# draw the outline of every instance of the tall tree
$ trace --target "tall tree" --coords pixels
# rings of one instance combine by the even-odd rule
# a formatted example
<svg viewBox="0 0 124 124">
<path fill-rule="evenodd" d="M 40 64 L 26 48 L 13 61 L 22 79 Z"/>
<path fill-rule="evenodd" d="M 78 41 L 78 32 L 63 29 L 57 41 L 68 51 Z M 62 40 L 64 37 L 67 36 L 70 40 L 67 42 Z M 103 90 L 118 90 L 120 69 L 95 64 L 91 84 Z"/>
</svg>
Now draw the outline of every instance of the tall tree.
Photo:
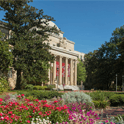
<svg viewBox="0 0 124 124">
<path fill-rule="evenodd" d="M 20 89 L 21 80 L 21 76 L 22 76 L 21 72 L 23 72 L 23 76 L 27 82 L 43 82 L 48 81 L 48 69 L 50 66 L 48 62 L 53 62 L 54 60 L 54 56 L 49 53 L 50 46 L 44 43 L 44 41 L 48 41 L 48 38 L 51 32 L 52 34 L 53 32 L 58 33 L 58 31 L 55 27 L 51 27 L 48 25 L 48 21 L 53 21 L 55 20 L 51 17 L 43 14 L 43 9 L 39 10 L 34 7 L 28 5 L 29 2 L 34 2 L 31 0 L 18 0 L 20 1 L 14 0 L 5 0 L 7 1 L 2 0 L 1 2 L 0 0 L 0 6 L 2 10 L 6 11 L 5 15 L 3 20 L 7 21 L 9 23 L 7 25 L 12 32 L 12 37 L 13 38 L 9 39 L 9 43 L 14 46 L 14 48 L 12 52 L 14 56 L 14 60 L 13 65 L 14 69 L 17 70 L 17 78 L 16 89 Z"/>
<path fill-rule="evenodd" d="M 93 87 L 93 83 L 95 78 L 93 78 L 94 74 L 93 76 L 94 73 L 97 69 L 97 60 L 98 60 L 95 56 L 97 52 L 97 50 L 95 50 L 92 52 L 87 53 L 89 54 L 85 54 L 85 55 L 84 59 L 85 57 L 84 66 L 85 64 L 87 78 L 85 79 L 87 80 L 86 84 L 85 84 L 88 89 L 94 88 Z"/>
<path fill-rule="evenodd" d="M 85 67 L 83 63 L 80 59 L 78 59 L 79 63 L 77 65 L 77 80 L 78 84 L 81 84 L 81 81 L 85 82 L 86 78 L 86 72 Z"/>
<path fill-rule="evenodd" d="M 13 56 L 11 52 L 9 51 L 11 48 L 9 45 L 8 41 L 2 40 L 1 39 L 3 39 L 4 35 L 5 36 L 0 30 L 0 66 L 0 70 L 2 73 L 7 72 L 9 71 L 9 67 L 12 66 L 13 58 Z"/>
</svg>

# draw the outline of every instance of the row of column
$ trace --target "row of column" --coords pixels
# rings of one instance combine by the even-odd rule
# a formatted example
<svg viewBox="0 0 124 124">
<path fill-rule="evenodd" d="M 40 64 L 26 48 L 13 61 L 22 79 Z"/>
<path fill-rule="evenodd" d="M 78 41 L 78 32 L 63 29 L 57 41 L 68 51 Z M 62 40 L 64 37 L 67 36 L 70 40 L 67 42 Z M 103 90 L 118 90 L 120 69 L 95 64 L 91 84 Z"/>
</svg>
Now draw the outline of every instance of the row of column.
<svg viewBox="0 0 124 124">
<path fill-rule="evenodd" d="M 77 60 L 75 59 L 67 58 L 65 58 L 65 85 L 72 85 L 77 85 Z M 59 80 L 58 84 L 61 85 L 62 85 L 62 58 L 64 57 L 60 56 L 59 57 Z M 56 59 L 53 64 L 53 74 L 52 83 L 55 84 L 56 74 Z M 68 77 L 68 60 L 70 59 L 70 84 L 69 84 Z M 51 74 L 49 69 L 49 74 L 48 75 L 50 80 L 50 74 Z M 74 75 L 73 72 L 73 65 L 74 67 Z M 73 63 L 74 61 L 74 65 Z M 50 82 L 49 83 L 50 85 Z"/>
</svg>

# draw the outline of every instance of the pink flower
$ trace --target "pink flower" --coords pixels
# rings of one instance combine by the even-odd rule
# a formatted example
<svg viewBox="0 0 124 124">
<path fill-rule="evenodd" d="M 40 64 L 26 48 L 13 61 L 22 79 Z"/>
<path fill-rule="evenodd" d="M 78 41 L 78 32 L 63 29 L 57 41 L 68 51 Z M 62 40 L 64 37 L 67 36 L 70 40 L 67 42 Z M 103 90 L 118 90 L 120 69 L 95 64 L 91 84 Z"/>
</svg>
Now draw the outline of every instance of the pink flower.
<svg viewBox="0 0 124 124">
<path fill-rule="evenodd" d="M 106 120 L 105 123 L 109 122 L 110 121 Z"/>
<path fill-rule="evenodd" d="M 30 120 L 27 120 L 27 123 L 30 123 Z"/>
</svg>

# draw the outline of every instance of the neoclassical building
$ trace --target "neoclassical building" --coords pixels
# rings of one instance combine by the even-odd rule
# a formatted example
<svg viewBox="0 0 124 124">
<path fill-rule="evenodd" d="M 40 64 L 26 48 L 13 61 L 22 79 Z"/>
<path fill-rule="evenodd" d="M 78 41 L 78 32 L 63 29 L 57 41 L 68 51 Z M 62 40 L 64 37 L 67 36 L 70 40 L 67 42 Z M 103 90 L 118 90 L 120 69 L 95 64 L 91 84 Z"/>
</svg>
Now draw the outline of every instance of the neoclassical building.
<svg viewBox="0 0 124 124">
<path fill-rule="evenodd" d="M 49 81 L 47 84 L 50 85 L 50 84 L 54 84 L 60 88 L 61 89 L 63 88 L 63 84 L 68 88 L 72 88 L 74 90 L 78 89 L 77 84 L 77 62 L 78 58 L 82 60 L 84 60 L 84 56 L 85 54 L 74 50 L 74 46 L 75 44 L 74 42 L 67 39 L 68 38 L 63 37 L 64 32 L 60 31 L 60 33 L 59 34 L 51 33 L 49 37 L 49 42 L 47 41 L 44 42 L 47 43 L 51 46 L 51 50 L 49 50 L 55 57 L 56 58 L 54 62 L 55 63 L 49 63 L 51 64 L 51 68 L 49 70 L 48 75 L 50 80 Z M 14 87 L 15 87 L 16 81 L 16 72 L 12 67 L 9 73 L 9 81 L 11 86 Z M 4 33 L 5 33 L 7 38 L 10 38 L 8 29 L 4 26 L 2 22 L 0 22 L 0 30 Z M 51 20 L 49 23 L 49 26 L 54 26 L 58 28 L 59 29 Z"/>
</svg>

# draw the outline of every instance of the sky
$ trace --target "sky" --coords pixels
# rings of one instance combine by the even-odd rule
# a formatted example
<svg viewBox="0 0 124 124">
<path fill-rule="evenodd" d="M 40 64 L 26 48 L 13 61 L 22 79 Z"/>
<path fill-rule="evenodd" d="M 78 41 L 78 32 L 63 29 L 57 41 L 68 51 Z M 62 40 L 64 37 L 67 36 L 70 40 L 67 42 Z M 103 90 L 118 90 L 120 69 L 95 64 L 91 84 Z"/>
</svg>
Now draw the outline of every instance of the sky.
<svg viewBox="0 0 124 124">
<path fill-rule="evenodd" d="M 105 43 L 105 41 L 109 42 L 109 41 L 112 36 L 112 32 L 117 28 L 124 25 L 124 0 L 116 1 L 118 0 L 96 0 L 98 1 L 90 0 L 41 0 L 32 0 L 34 1 L 28 4 L 30 5 L 37 8 L 38 9 L 43 9 L 45 15 L 48 15 L 52 17 L 57 21 L 53 22 L 64 32 L 64 37 L 65 37 L 69 40 L 70 40 L 76 43 L 75 44 L 74 49 L 77 51 L 82 52 L 86 54 L 95 50 L 96 50 L 101 47 L 101 45 Z M 0 19 L 1 21 L 3 17 L 4 19 L 4 13 L 2 10 L 0 13 Z"/>
</svg>

